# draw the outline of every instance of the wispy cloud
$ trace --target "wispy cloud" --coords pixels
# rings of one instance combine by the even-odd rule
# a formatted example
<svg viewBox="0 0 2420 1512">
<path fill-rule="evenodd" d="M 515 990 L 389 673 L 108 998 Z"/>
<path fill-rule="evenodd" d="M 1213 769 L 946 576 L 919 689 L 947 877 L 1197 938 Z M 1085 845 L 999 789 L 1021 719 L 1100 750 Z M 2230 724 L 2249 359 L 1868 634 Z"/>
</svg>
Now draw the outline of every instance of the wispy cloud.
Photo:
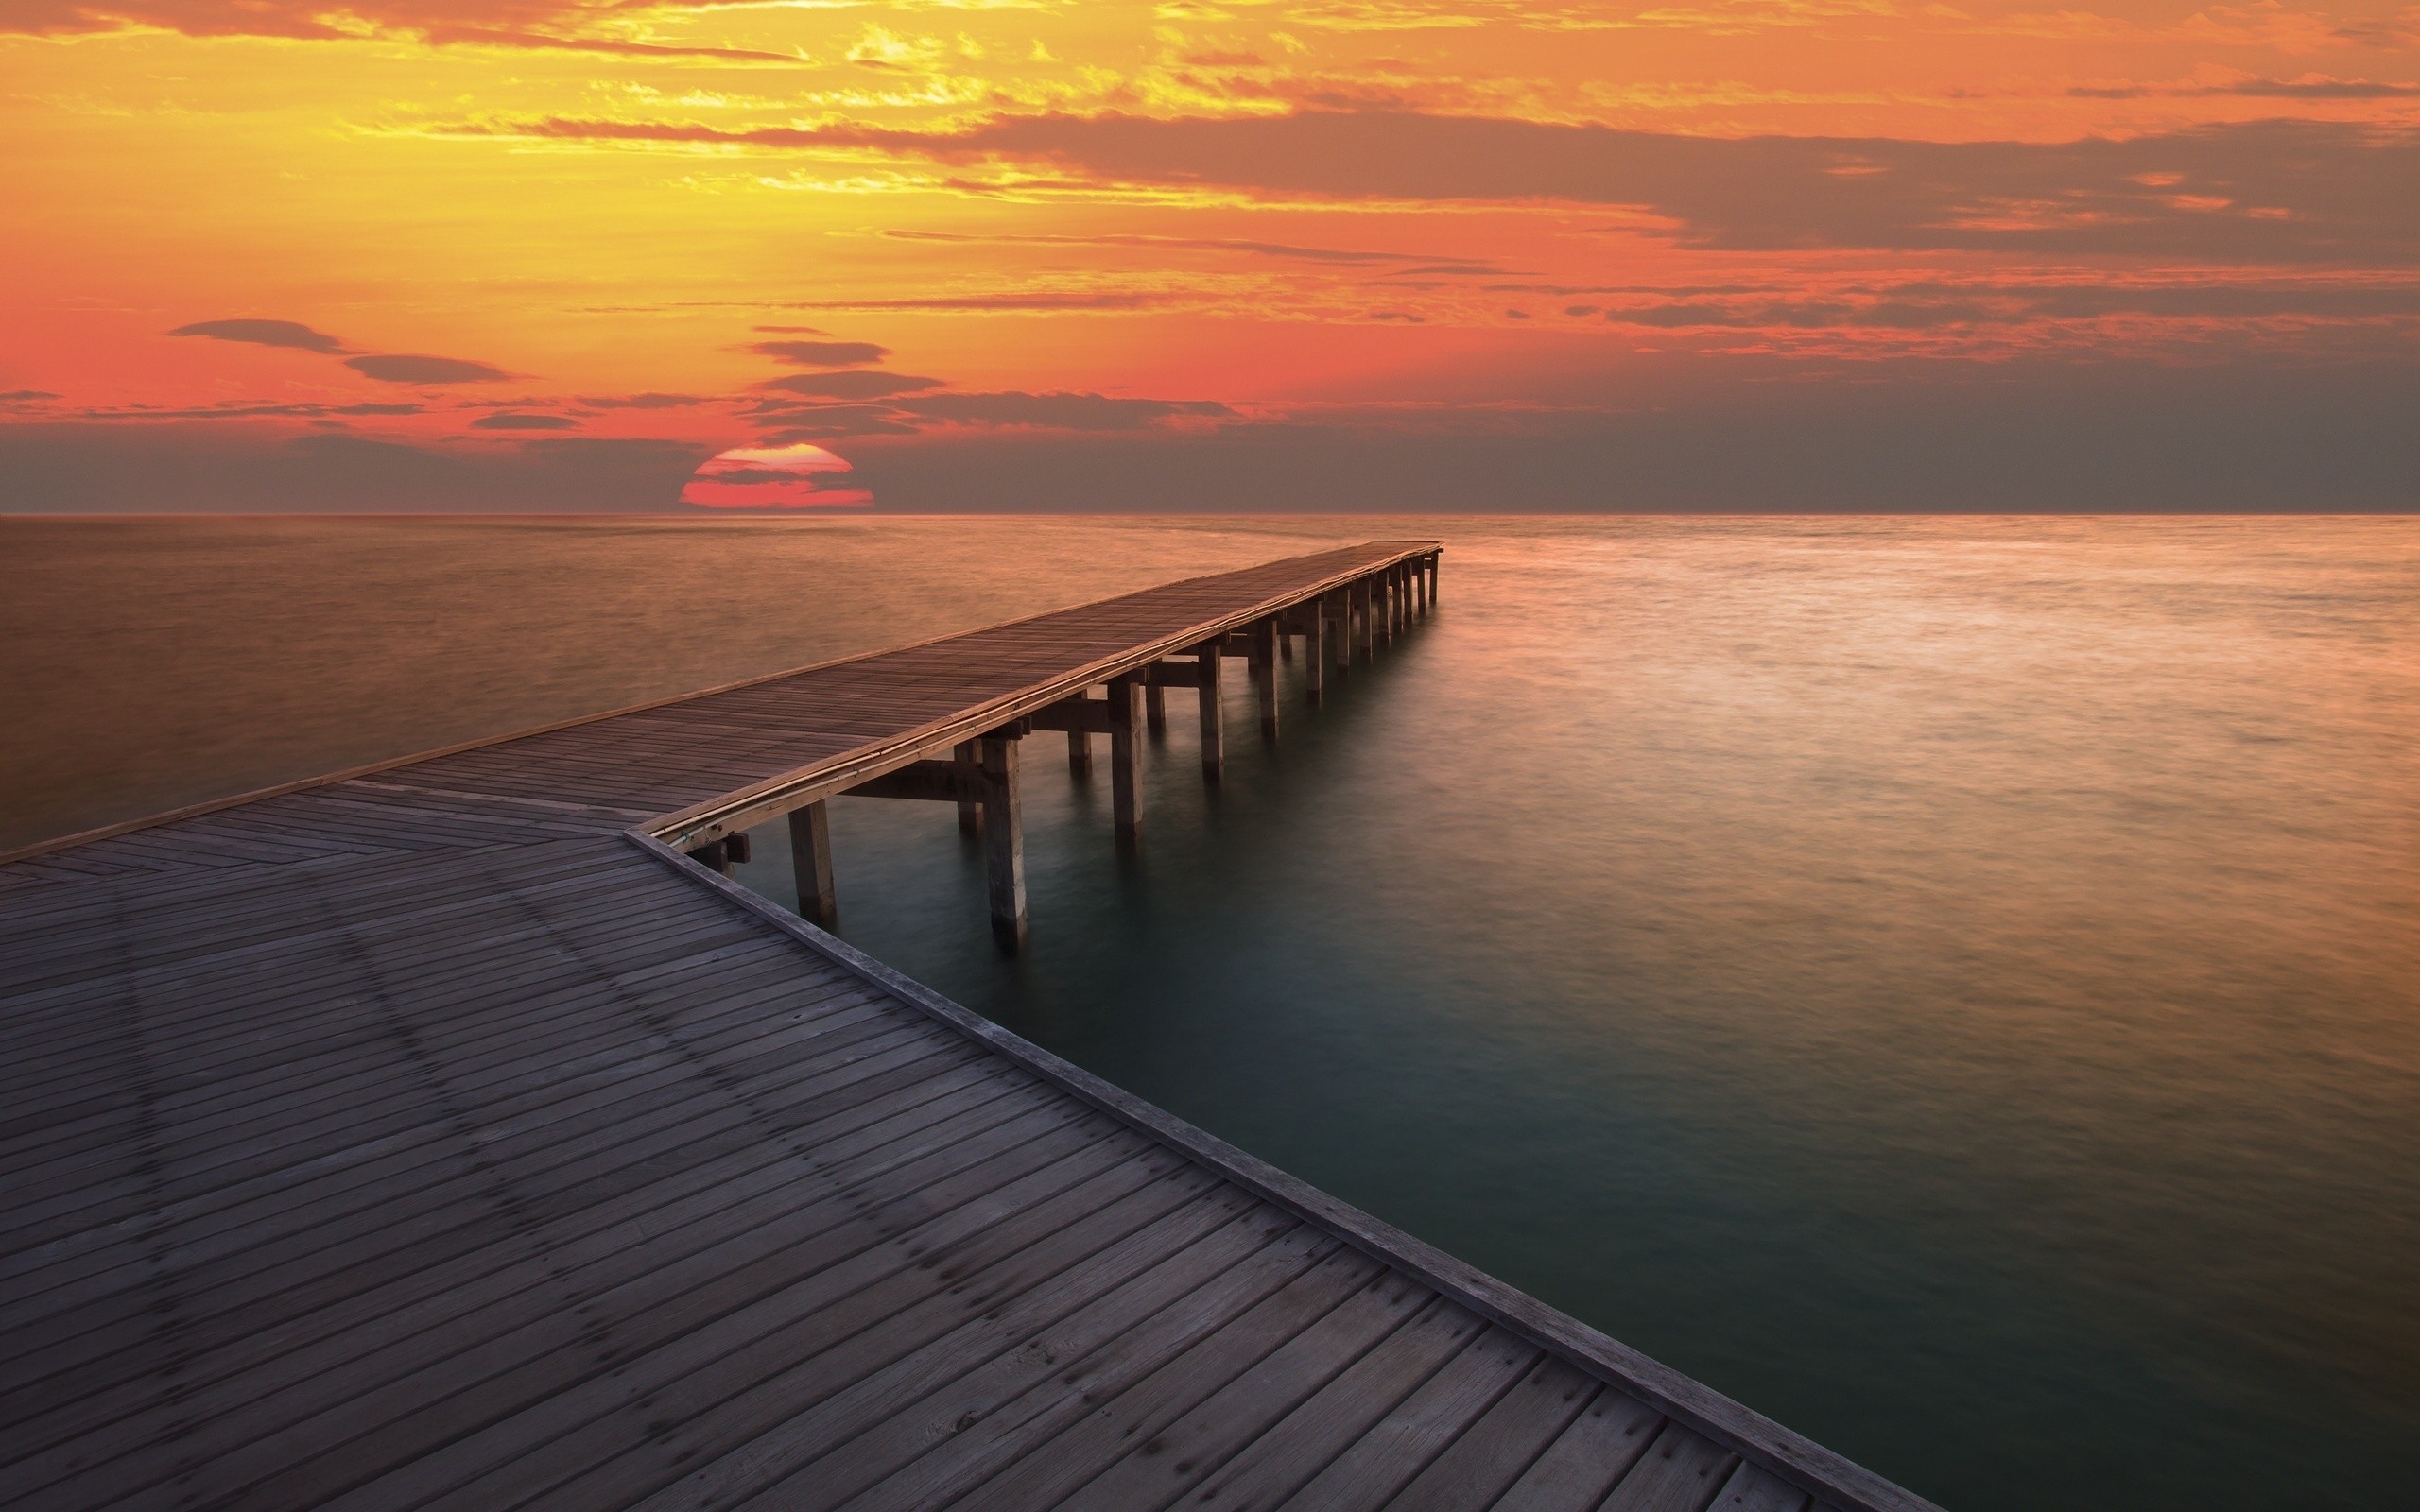
<svg viewBox="0 0 2420 1512">
<path fill-rule="evenodd" d="M 870 342 L 838 341 L 781 340 L 753 343 L 749 350 L 778 361 L 800 366 L 838 368 L 879 363 L 889 355 L 889 349 Z"/>
<path fill-rule="evenodd" d="M 368 377 L 387 383 L 416 385 L 445 385 L 510 380 L 513 374 L 489 364 L 470 360 L 422 354 L 369 354 L 348 358 L 343 365 Z"/>
<path fill-rule="evenodd" d="M 2221 260 L 2329 261 L 2420 257 L 2420 134 L 2331 122 L 2274 121 L 2211 126 L 2160 134 L 2050 143 L 1766 136 L 1714 138 L 1503 119 L 1379 112 L 1304 112 L 1270 117 L 1006 116 L 954 131 L 918 132 L 858 127 L 724 129 L 686 123 L 549 119 L 470 129 L 565 139 L 718 144 L 788 149 L 851 147 L 949 161 L 1031 160 L 1096 180 L 1224 187 L 1273 199 L 1575 203 L 1633 208 L 1663 220 L 1673 241 L 1703 249 L 1766 250 L 1820 248 L 2057 251 L 2083 255 L 2186 256 Z M 927 302 L 838 301 L 801 308 L 921 308 Z"/>
<path fill-rule="evenodd" d="M 224 341 L 292 349 L 323 354 L 338 354 L 350 350 L 342 340 L 296 321 L 266 318 L 232 318 L 194 322 L 170 330 L 169 335 L 210 338 Z"/>
</svg>

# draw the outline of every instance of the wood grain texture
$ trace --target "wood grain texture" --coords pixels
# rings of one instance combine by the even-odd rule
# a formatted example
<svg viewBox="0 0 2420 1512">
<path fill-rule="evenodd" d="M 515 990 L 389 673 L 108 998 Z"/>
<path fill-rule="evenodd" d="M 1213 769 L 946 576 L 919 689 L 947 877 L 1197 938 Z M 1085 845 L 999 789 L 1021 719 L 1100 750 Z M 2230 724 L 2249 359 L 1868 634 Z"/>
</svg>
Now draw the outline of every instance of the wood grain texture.
<svg viewBox="0 0 2420 1512">
<path fill-rule="evenodd" d="M 835 896 L 821 794 L 873 779 L 981 813 L 998 911 L 1023 916 L 1011 771 L 1028 721 L 1109 732 L 1118 829 L 1139 833 L 1139 747 L 1163 679 L 1199 686 L 1229 636 L 1244 634 L 1262 714 L 1271 714 L 1281 614 L 1322 672 L 1433 601 L 1433 545 L 1413 541 L 1325 552 L 327 780 L 0 865 L 0 1500 L 42 1507 L 594 1507 L 1737 1506 L 1742 1512 L 1922 1512 L 1925 1503 L 949 1004 L 666 845 L 716 844 L 748 815 L 788 815 L 802 899 L 827 913 Z"/>
</svg>

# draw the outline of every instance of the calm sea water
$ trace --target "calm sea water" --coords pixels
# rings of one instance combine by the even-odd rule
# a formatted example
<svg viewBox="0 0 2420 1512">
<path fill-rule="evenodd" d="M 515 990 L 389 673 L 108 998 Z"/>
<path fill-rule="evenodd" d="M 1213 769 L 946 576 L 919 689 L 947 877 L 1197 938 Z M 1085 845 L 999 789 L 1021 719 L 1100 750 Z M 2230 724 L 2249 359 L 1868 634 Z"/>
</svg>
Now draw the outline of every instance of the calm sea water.
<svg viewBox="0 0 2420 1512">
<path fill-rule="evenodd" d="M 945 806 L 840 799 L 833 812 L 845 936 L 1067 1057 L 1598 1325 L 1962 1512 L 2017 1507 L 2410 1508 L 2420 1449 L 2420 520 L 1473 520 L 1159 522 L 157 522 L 0 524 L 27 593 L 7 606 L 9 706 L 33 713 L 1 746 L 16 837 L 1043 608 L 1333 540 L 1431 532 L 1448 541 L 1441 611 L 1264 749 L 1239 690 L 1223 786 L 1203 790 L 1183 696 L 1150 762 L 1145 854 L 1122 861 L 1110 844 L 1106 776 L 1079 786 L 1044 736 L 1027 758 L 1032 948 L 1008 962 L 990 944 L 979 868 Z M 789 899 L 778 826 L 741 880 Z"/>
</svg>

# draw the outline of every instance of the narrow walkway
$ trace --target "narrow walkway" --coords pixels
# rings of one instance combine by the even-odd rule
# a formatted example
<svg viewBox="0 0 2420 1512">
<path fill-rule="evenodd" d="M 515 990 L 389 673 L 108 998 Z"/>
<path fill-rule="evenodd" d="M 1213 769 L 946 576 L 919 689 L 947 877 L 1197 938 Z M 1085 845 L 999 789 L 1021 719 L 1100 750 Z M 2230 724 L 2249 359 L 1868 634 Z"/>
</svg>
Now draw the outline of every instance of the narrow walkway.
<svg viewBox="0 0 2420 1512">
<path fill-rule="evenodd" d="M 1145 689 L 1179 657 L 1213 686 L 1223 647 L 1273 656 L 1271 636 L 1375 644 L 1434 600 L 1434 543 L 1380 542 L 1213 577 L 290 791 L 15 859 L 0 884 L 0 1502 L 32 1507 L 1297 1508 L 1924 1509 L 1928 1503 L 950 1005 L 701 866 L 749 827 L 916 770 L 971 742 L 1014 740 L 1098 684 Z"/>
</svg>

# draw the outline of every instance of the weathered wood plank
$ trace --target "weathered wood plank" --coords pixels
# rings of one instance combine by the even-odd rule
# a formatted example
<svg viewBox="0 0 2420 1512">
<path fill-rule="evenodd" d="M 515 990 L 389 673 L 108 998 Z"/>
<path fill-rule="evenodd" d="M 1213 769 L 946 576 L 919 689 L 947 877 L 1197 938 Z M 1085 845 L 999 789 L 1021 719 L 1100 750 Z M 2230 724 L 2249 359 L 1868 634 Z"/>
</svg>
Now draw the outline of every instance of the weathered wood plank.
<svg viewBox="0 0 2420 1512">
<path fill-rule="evenodd" d="M 1660 1414 L 1636 1400 L 1609 1386 L 1600 1388 L 1589 1403 L 1495 1503 L 1499 1512 L 1592 1512 L 1653 1441 L 1664 1421 Z"/>
<path fill-rule="evenodd" d="M 1600 1512 L 1702 1512 L 1738 1463 L 1737 1455 L 1680 1424 L 1668 1422 L 1642 1457 L 1626 1472 L 1600 1508 Z"/>
</svg>

